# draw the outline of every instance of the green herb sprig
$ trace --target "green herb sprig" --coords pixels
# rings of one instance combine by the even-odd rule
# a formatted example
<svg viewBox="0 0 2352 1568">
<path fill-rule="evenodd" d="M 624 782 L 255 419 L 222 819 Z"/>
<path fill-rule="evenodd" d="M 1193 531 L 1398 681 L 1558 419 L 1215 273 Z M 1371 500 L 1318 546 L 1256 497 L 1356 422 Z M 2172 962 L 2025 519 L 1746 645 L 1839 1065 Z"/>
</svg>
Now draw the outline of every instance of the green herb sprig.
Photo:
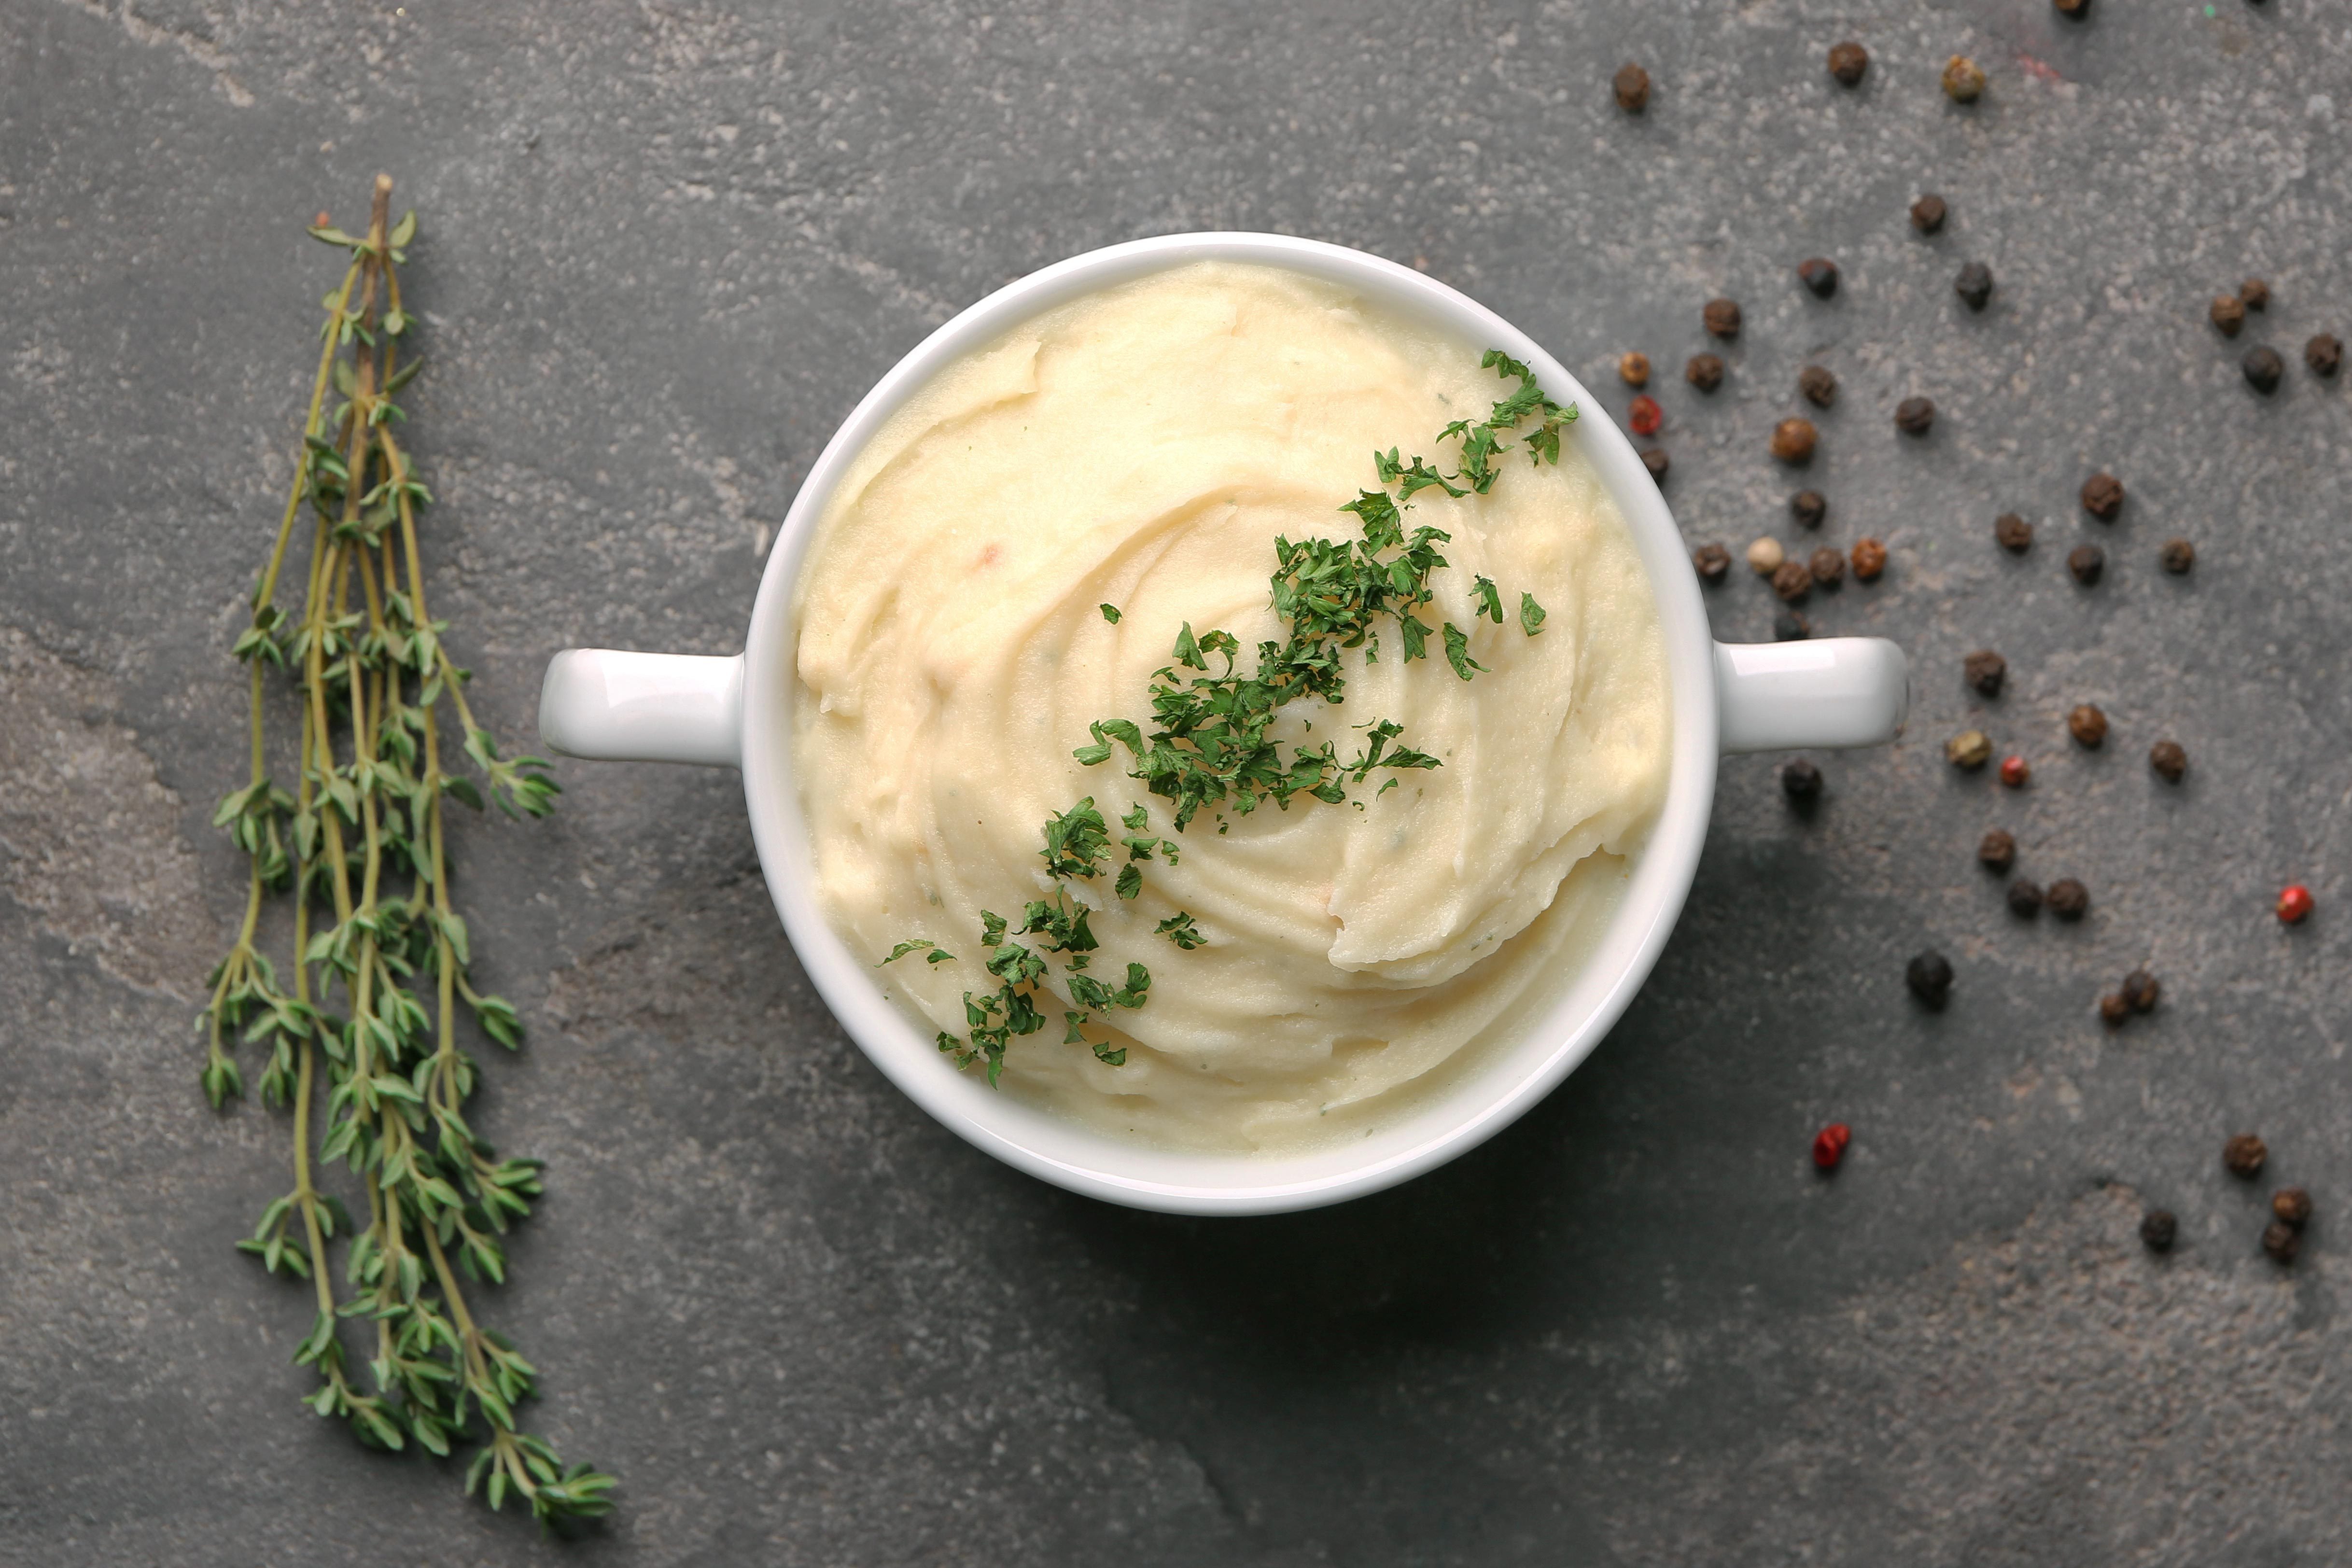
<svg viewBox="0 0 2352 1568">
<path fill-rule="evenodd" d="M 414 213 L 389 222 L 390 178 L 379 175 L 363 237 L 320 222 L 310 233 L 351 254 L 341 285 L 326 296 L 322 343 L 292 490 L 234 655 L 248 668 L 250 782 L 224 799 L 214 818 L 249 859 L 245 916 L 199 1019 L 207 1047 L 201 1083 L 215 1107 L 245 1089 L 237 1046 L 265 1050 L 260 1096 L 292 1111 L 293 1189 L 267 1206 L 244 1248 L 273 1273 L 310 1281 L 316 1311 L 294 1358 L 320 1380 L 305 1402 L 321 1416 L 340 1416 L 369 1445 L 446 1456 L 460 1442 L 479 1442 L 465 1484 L 498 1508 L 514 1493 L 546 1527 L 609 1513 L 614 1477 L 572 1464 L 519 1424 L 515 1406 L 536 1391 L 538 1370 L 502 1335 L 478 1322 L 465 1282 L 505 1280 L 504 1235 L 541 1195 L 541 1161 L 499 1157 L 463 1115 L 478 1070 L 457 1037 L 461 1006 L 484 1035 L 512 1050 L 522 1039 L 515 1008 L 469 984 L 472 935 L 453 898 L 444 797 L 535 818 L 551 811 L 557 787 L 539 757 L 503 758 L 466 700 L 469 672 L 454 663 L 426 604 L 416 519 L 432 499 L 394 430 L 406 416 L 393 400 L 424 363 L 400 354 L 415 318 L 404 308 L 396 269 L 417 229 Z M 266 671 L 290 673 L 302 707 L 292 794 L 273 782 L 265 722 Z M 292 891 L 291 994 L 256 937 L 267 896 Z M 275 600 L 306 504 L 312 518 L 302 612 L 295 620 Z M 343 1161 L 364 1196 L 368 1219 L 361 1226 L 313 1168 Z M 364 1383 L 337 1329 L 349 1317 L 373 1325 Z M 445 768 L 445 724 L 453 718 L 479 781 Z M 328 1247 L 347 1239 L 340 1300 Z"/>
</svg>

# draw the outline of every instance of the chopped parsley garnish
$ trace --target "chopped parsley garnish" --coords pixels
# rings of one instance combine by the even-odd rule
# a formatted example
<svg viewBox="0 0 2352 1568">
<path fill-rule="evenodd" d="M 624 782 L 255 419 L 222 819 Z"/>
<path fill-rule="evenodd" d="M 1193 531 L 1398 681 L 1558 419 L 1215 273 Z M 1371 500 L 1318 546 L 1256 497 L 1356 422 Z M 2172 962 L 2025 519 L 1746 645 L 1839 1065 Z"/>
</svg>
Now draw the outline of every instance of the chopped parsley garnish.
<svg viewBox="0 0 2352 1568">
<path fill-rule="evenodd" d="M 877 967 L 886 965 L 915 952 L 926 952 L 926 963 L 933 964 L 952 961 L 954 956 L 928 940 L 912 940 L 899 942 L 887 956 Z"/>
<path fill-rule="evenodd" d="M 1386 719 L 1367 723 L 1364 749 L 1343 763 L 1333 742 L 1291 746 L 1287 763 L 1268 732 L 1279 709 L 1302 698 L 1343 702 L 1342 650 L 1363 647 L 1367 662 L 1378 662 L 1382 618 L 1392 624 L 1404 664 L 1423 658 L 1433 630 L 1456 677 L 1466 681 L 1487 668 L 1471 657 L 1469 637 L 1448 619 L 1433 627 L 1417 616 L 1434 602 L 1429 577 L 1450 563 L 1438 549 L 1452 536 L 1431 526 L 1404 527 L 1413 496 L 1433 488 L 1454 499 L 1490 492 L 1502 454 L 1525 449 L 1532 465 L 1558 462 L 1561 430 L 1578 413 L 1548 398 L 1527 365 L 1490 349 L 1480 366 L 1520 382 L 1482 421 L 1449 423 L 1437 439 L 1459 442 L 1459 465 L 1452 474 L 1393 448 L 1372 457 L 1381 489 L 1362 491 L 1341 510 L 1360 519 L 1360 540 L 1276 539 L 1270 603 L 1290 635 L 1258 644 L 1254 673 L 1242 673 L 1240 640 L 1220 628 L 1199 634 L 1186 622 L 1149 689 L 1154 729 L 1115 717 L 1090 723 L 1091 742 L 1071 753 L 1084 766 L 1101 765 L 1123 746 L 1135 764 L 1128 774 L 1172 805 L 1174 829 L 1181 834 L 1205 805 L 1248 815 L 1265 798 L 1285 809 L 1301 793 L 1335 805 L 1376 769 L 1391 770 L 1373 797 L 1398 784 L 1397 770 L 1440 768 L 1439 758 L 1395 742 L 1402 727 Z M 1043 936 L 1042 952 L 1064 955 L 1066 1044 L 1087 1044 L 1106 1065 L 1123 1066 L 1127 1053 L 1085 1035 L 1094 1014 L 1142 1008 L 1152 980 L 1145 965 L 1131 962 L 1117 989 L 1087 972 L 1096 947 L 1087 907 L 1057 891 L 1053 900 L 1029 901 L 1017 931 L 1000 914 L 981 910 L 986 971 L 1001 983 L 992 995 L 964 994 L 968 1037 L 940 1032 L 937 1045 L 962 1068 L 982 1061 L 995 1086 L 1010 1040 L 1045 1027 L 1035 1001 L 1050 969 L 1045 958 L 1011 936 Z M 1090 795 L 1045 823 L 1041 857 L 1056 880 L 1096 879 L 1112 845 L 1108 823 Z M 1128 855 L 1113 883 L 1121 902 L 1139 896 L 1147 862 L 1179 863 L 1176 841 L 1149 834 L 1149 809 L 1140 803 L 1120 818 Z M 1475 579 L 1473 617 L 1506 624 L 1501 590 L 1483 574 Z M 1205 942 L 1190 912 L 1180 911 L 1154 928 L 1184 952 Z M 1518 614 L 1524 635 L 1538 635 L 1546 612 L 1523 591 Z M 951 957 L 927 941 L 900 942 L 884 963 L 923 950 L 931 964 Z M 1108 624 L 1119 625 L 1123 613 L 1106 601 L 1097 607 Z"/>
</svg>

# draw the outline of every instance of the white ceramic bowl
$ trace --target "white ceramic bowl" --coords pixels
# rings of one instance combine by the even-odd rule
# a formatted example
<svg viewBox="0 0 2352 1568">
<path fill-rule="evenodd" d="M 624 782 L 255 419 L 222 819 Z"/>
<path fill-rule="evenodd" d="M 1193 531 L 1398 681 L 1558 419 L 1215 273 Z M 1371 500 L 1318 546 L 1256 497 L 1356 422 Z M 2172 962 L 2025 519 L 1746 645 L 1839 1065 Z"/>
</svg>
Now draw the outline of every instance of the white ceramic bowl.
<svg viewBox="0 0 2352 1568">
<path fill-rule="evenodd" d="M 1647 977 L 1682 907 L 1704 841 L 1719 752 L 1872 744 L 1898 733 L 1907 707 L 1906 661 L 1894 644 L 1871 638 L 1734 647 L 1714 643 L 1685 544 L 1658 489 L 1624 437 L 1561 363 L 1508 322 L 1447 286 L 1383 258 L 1307 239 L 1244 233 L 1169 236 L 1110 247 L 1051 266 L 979 301 L 940 328 L 881 379 L 827 445 L 796 497 L 767 562 L 742 654 L 727 659 L 574 648 L 554 656 L 541 693 L 541 731 L 550 748 L 577 757 L 740 765 L 755 841 L 773 900 L 804 968 L 848 1033 L 896 1085 L 952 1131 L 1011 1165 L 1075 1191 L 1137 1207 L 1192 1214 L 1266 1214 L 1328 1205 L 1398 1184 L 1473 1148 L 1531 1108 L 1591 1051 Z M 1033 1108 L 953 1068 L 934 1047 L 931 1029 L 886 1001 L 867 964 L 845 947 L 813 896 L 812 853 L 795 785 L 791 743 L 796 639 L 792 587 L 831 489 L 866 442 L 936 371 L 1042 310 L 1160 268 L 1203 258 L 1278 265 L 1328 280 L 1439 326 L 1465 343 L 1501 348 L 1533 367 L 1547 391 L 1583 411 L 1563 439 L 1595 468 L 1631 528 L 1655 595 L 1669 659 L 1674 749 L 1667 798 L 1612 925 L 1584 963 L 1517 1038 L 1486 1046 L 1484 1065 L 1412 1113 L 1348 1146 L 1279 1157 L 1180 1152 L 1119 1140 Z"/>
</svg>

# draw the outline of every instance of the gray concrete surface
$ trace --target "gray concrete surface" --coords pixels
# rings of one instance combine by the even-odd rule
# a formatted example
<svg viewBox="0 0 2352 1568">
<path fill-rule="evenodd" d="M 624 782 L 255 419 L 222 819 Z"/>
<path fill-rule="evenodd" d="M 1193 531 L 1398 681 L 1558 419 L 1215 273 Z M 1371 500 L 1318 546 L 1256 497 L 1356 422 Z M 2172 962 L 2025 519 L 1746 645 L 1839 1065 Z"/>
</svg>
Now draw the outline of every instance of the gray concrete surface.
<svg viewBox="0 0 2352 1568">
<path fill-rule="evenodd" d="M 2352 332 L 2352 17 L 2333 0 L 2105 0 L 2079 26 L 2036 0 L 1745 0 L 1741 5 L 835 5 L 0 0 L 0 1563 L 2337 1563 L 2352 1558 L 2352 1351 L 2341 1321 L 2352 1155 L 2344 986 L 2352 971 L 2352 552 L 2346 547 L 2347 392 L 2302 371 L 2306 335 Z M 533 1026 L 526 1052 L 492 1064 L 478 1124 L 551 1162 L 551 1195 L 491 1308 L 547 1373 L 538 1423 L 625 1480 L 618 1518 L 569 1548 L 464 1501 L 446 1468 L 369 1455 L 296 1405 L 304 1307 L 229 1245 L 282 1179 L 285 1124 L 257 1107 L 206 1110 L 189 1018 L 239 899 L 236 864 L 205 819 L 237 772 L 242 690 L 225 651 L 275 514 L 330 256 L 299 232 L 319 206 L 355 221 L 379 167 L 425 215 L 410 286 L 429 323 L 414 430 L 430 482 L 432 584 L 502 734 L 526 736 L 541 660 L 566 644 L 734 649 L 771 530 L 836 420 L 931 325 L 1012 276 L 1097 244 L 1192 226 L 1282 229 L 1420 261 L 1550 343 L 1622 417 L 1621 349 L 1659 361 L 1674 507 L 1694 542 L 1790 533 L 1764 438 L 1811 358 L 1843 379 L 1810 479 L 1832 498 L 1829 540 L 1886 539 L 1887 578 L 1816 600 L 1817 625 L 1899 637 L 1920 671 L 1913 731 L 1889 752 L 1829 758 L 1822 807 L 1792 814 L 1763 758 L 1727 765 L 1705 870 L 1653 983 L 1596 1058 L 1524 1124 L 1444 1173 L 1337 1211 L 1245 1224 L 1152 1218 L 1079 1201 L 995 1166 L 927 1121 L 866 1065 L 811 993 L 767 908 L 731 774 L 570 765 L 553 821 L 467 833 L 484 970 Z M 2321 1205 L 2305 1260 L 2286 1272 L 2259 1253 L 2262 1192 L 2221 1173 L 2222 1137 L 2250 1128 Z M 2012 921 L 1970 849 L 1992 824 L 2017 831 L 2030 874 L 2084 878 L 2095 902 L 2081 926 Z M 1702 400 L 1674 377 L 1717 291 L 1748 307 L 1726 389 Z M 1947 769 L 1939 742 L 1970 721 L 2039 765 L 2023 795 Z M 2143 961 L 2167 987 L 2157 1016 L 2108 1034 L 2095 996 Z M 2235 344 L 2205 325 L 2206 299 L 2257 273 L 2276 297 Z M 1933 942 L 1959 971 L 1948 1012 L 1909 1005 L 1903 960 Z M 1764 636 L 1770 596 L 1744 573 L 1709 596 L 1723 636 Z M 2072 498 L 2099 466 L 2131 488 L 2121 521 L 2092 525 Z M 1954 51 L 1985 62 L 1990 94 L 1962 110 L 1934 87 Z M 1979 645 L 2010 656 L 2011 692 L 1979 701 L 1958 667 Z M 1806 1141 L 1831 1118 L 1857 1130 L 1845 1170 L 1817 1180 Z M 2274 398 L 2247 391 L 2236 358 L 2265 340 L 2291 361 Z M 1606 80 L 1630 57 L 1657 79 L 1644 118 L 1619 114 Z M 2154 1259 L 2133 1237 L 2144 1203 L 2179 1211 L 2182 1245 Z M 2101 752 L 2071 748 L 2062 714 L 2092 699 L 2116 723 Z M 1859 91 L 1831 84 L 1822 53 L 1850 35 L 1875 57 Z M 2080 536 L 2108 544 L 2107 580 L 2078 590 L 2060 563 Z M 1790 268 L 1817 251 L 1845 268 L 1833 302 L 1802 294 Z M 1898 438 L 1889 411 L 1916 391 L 1942 411 L 1927 440 Z M 1922 188 L 1950 198 L 1949 227 L 1922 240 L 1903 213 Z M 2321 913 L 2289 932 L 2267 902 L 2300 877 Z M 1967 258 L 2000 279 L 1981 317 L 1949 290 Z M 2042 530 L 2023 559 L 1990 542 L 2006 509 Z M 2178 790 L 2143 762 L 2167 734 L 2193 757 Z M 2200 552 L 2187 579 L 2155 569 L 2175 533 Z"/>
</svg>

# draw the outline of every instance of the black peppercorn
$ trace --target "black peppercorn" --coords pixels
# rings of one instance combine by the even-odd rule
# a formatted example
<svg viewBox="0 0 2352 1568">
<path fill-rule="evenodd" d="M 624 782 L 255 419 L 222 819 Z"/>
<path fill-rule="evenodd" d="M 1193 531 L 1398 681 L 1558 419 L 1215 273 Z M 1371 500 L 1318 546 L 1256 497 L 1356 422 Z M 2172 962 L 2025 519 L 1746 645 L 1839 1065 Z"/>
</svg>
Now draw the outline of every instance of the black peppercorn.
<svg viewBox="0 0 2352 1568">
<path fill-rule="evenodd" d="M 2086 479 L 2080 492 L 2081 502 L 2086 511 L 2101 521 L 2112 521 L 2126 499 L 2123 484 L 2109 473 L 2100 472 Z"/>
<path fill-rule="evenodd" d="M 1714 336 L 1727 340 L 1737 336 L 1740 330 L 1742 320 L 1740 307 L 1728 298 L 1717 298 L 1706 303 L 1703 310 L 1703 323 L 1706 331 Z"/>
<path fill-rule="evenodd" d="M 1996 828 L 1987 832 L 1980 841 L 1977 853 L 1979 863 L 1990 869 L 2005 873 L 2013 863 L 2016 856 L 2016 845 L 2013 836 L 2005 830 Z"/>
<path fill-rule="evenodd" d="M 2079 21 L 2087 18 L 2093 0 L 2053 0 L 2053 6 L 2057 11 L 2072 19 Z M 2170 1216 L 2167 1215 L 2168 1222 Z"/>
<path fill-rule="evenodd" d="M 2155 977 L 2146 969 L 2136 969 L 2126 976 L 2122 982 L 2121 994 L 2133 1011 L 2142 1013 L 2153 1012 L 2159 1000 L 2160 985 Z"/>
<path fill-rule="evenodd" d="M 1944 226 L 1948 214 L 1947 202 L 1939 195 L 1929 194 L 1919 197 L 1910 208 L 1910 218 L 1915 227 L 1922 234 L 1935 234 Z"/>
<path fill-rule="evenodd" d="M 1835 400 L 1837 384 L 1834 375 L 1825 368 L 1818 365 L 1808 365 L 1801 371 L 1798 380 L 1800 394 L 1816 407 L 1829 408 Z"/>
<path fill-rule="evenodd" d="M 1715 353 L 1703 353 L 1694 356 L 1686 363 L 1685 380 L 1701 393 L 1712 393 L 1721 384 L 1725 372 L 1724 362 Z"/>
<path fill-rule="evenodd" d="M 1822 775 L 1818 766 L 1809 759 L 1799 757 L 1786 763 L 1780 771 L 1780 782 L 1785 794 L 1793 801 L 1809 802 L 1819 796 L 1822 787 Z"/>
<path fill-rule="evenodd" d="M 1826 500 L 1819 492 L 1808 489 L 1797 493 L 1790 498 L 1790 505 L 1793 519 L 1800 526 L 1809 529 L 1818 529 L 1826 516 Z"/>
<path fill-rule="evenodd" d="M 2295 1227 L 2275 1220 L 2266 1226 L 2262 1237 L 2263 1249 L 2271 1258 L 2283 1265 L 2292 1264 L 2299 1254 L 2301 1238 Z"/>
<path fill-rule="evenodd" d="M 1812 552 L 1809 563 L 1811 578 L 1816 584 L 1824 588 L 1835 588 L 1843 583 L 1845 568 L 1845 559 L 1840 550 L 1824 545 Z"/>
<path fill-rule="evenodd" d="M 1842 85 L 1850 88 L 1857 86 L 1864 79 L 1869 63 L 1867 52 L 1859 43 L 1848 41 L 1832 46 L 1828 56 L 1828 68 L 1834 79 Z"/>
<path fill-rule="evenodd" d="M 1770 581 L 1772 588 L 1784 602 L 1793 603 L 1802 600 L 1812 586 L 1813 577 L 1805 563 L 1793 560 L 1785 560 L 1773 573 Z"/>
<path fill-rule="evenodd" d="M 2031 547 L 2033 536 L 2032 526 L 2018 514 L 2003 514 L 1995 520 L 1994 530 L 1997 542 L 2011 553 L 2022 553 Z"/>
<path fill-rule="evenodd" d="M 1926 397 L 1912 397 L 1899 404 L 1895 414 L 1895 422 L 1899 430 L 1915 437 L 1924 436 L 1931 429 L 1935 416 L 1935 405 Z"/>
<path fill-rule="evenodd" d="M 1840 276 L 1836 264 L 1826 258 L 1812 258 L 1800 263 L 1797 269 L 1799 277 L 1805 288 L 1817 297 L 1826 299 L 1835 294 Z"/>
<path fill-rule="evenodd" d="M 2222 1156 L 2225 1166 L 2231 1173 L 2244 1179 L 2251 1179 L 2260 1173 L 2267 1155 L 2266 1144 L 2259 1136 L 2250 1133 L 2241 1133 L 2229 1139 L 2225 1144 Z"/>
<path fill-rule="evenodd" d="M 2160 550 L 2159 562 L 2164 571 L 2172 574 L 2185 574 L 2192 568 L 2195 559 L 2195 551 L 2191 542 L 2184 539 L 2176 539 L 2167 542 Z"/>
<path fill-rule="evenodd" d="M 2270 1205 L 2274 1216 L 2278 1221 L 2299 1229 L 2307 1223 L 2313 1211 L 2312 1200 L 2306 1189 L 2299 1186 L 2288 1186 L 2278 1189 L 2273 1195 Z"/>
<path fill-rule="evenodd" d="M 2158 741 L 2150 750 L 2149 759 L 2151 768 L 2168 783 L 2178 784 L 2186 773 L 2188 760 L 2185 751 L 2180 745 L 2170 740 Z"/>
<path fill-rule="evenodd" d="M 1806 617 L 1790 608 L 1784 607 L 1775 616 L 1773 624 L 1773 636 L 1776 642 L 1810 639 L 1811 627 Z"/>
<path fill-rule="evenodd" d="M 1693 564 L 1702 580 L 1709 584 L 1719 583 L 1724 579 L 1731 561 L 1730 552 L 1723 546 L 1715 542 L 1699 546 L 1693 553 Z"/>
<path fill-rule="evenodd" d="M 2225 335 L 2234 337 L 2242 326 L 2246 312 L 2244 303 L 2234 295 L 2223 295 L 2213 298 L 2209 308 L 2209 317 L 2214 326 Z"/>
<path fill-rule="evenodd" d="M 2322 377 L 2334 377 L 2341 367 L 2343 348 L 2340 341 L 2333 335 L 2322 332 L 2310 339 L 2304 349 L 2306 365 L 2314 374 Z"/>
<path fill-rule="evenodd" d="M 1810 461 L 1816 449 L 1817 429 L 1810 421 L 1801 418 L 1788 418 L 1779 422 L 1774 428 L 1770 441 L 1770 450 L 1776 458 L 1793 465 L 1801 465 Z"/>
<path fill-rule="evenodd" d="M 2095 749 L 2102 745 L 2108 728 L 2107 717 L 2095 705 L 2083 704 L 2072 709 L 2067 719 L 2067 726 L 2071 736 L 2078 743 L 2087 748 Z"/>
<path fill-rule="evenodd" d="M 1930 1009 L 1940 1010 L 1946 1004 L 1954 982 L 1954 972 L 1948 961 L 1938 952 L 1926 950 L 1913 957 L 1906 968 L 1906 984 L 1915 996 Z"/>
<path fill-rule="evenodd" d="M 2149 1210 L 2144 1216 L 2139 1226 L 2139 1237 L 2149 1250 L 2160 1253 L 2168 1251 L 2175 1243 L 2178 1227 L 2176 1216 L 2168 1210 Z"/>
<path fill-rule="evenodd" d="M 2083 883 L 2071 878 L 2061 879 L 2051 884 L 2046 893 L 2046 904 L 2053 913 L 2062 920 L 2074 921 L 2081 919 L 2088 908 L 2089 895 Z"/>
<path fill-rule="evenodd" d="M 2249 278 L 2241 284 L 2238 298 L 2247 310 L 2265 310 L 2270 300 L 2270 291 L 2266 281 L 2258 278 Z"/>
<path fill-rule="evenodd" d="M 2045 896 L 2039 885 L 2029 879 L 2021 878 L 2011 882 L 2006 891 L 2006 900 L 2011 912 L 2022 918 L 2031 918 L 2038 914 L 2045 902 Z"/>
<path fill-rule="evenodd" d="M 1639 113 L 1644 109 L 1650 96 L 1651 81 L 1647 72 L 1636 63 L 1629 62 L 1620 68 L 1612 78 L 1612 87 L 1616 101 L 1620 108 L 1630 113 Z"/>
<path fill-rule="evenodd" d="M 1971 311 L 1980 311 L 1985 309 L 1994 287 L 1992 276 L 1988 266 L 1980 262 L 1969 262 L 1960 269 L 1954 285 L 1955 291 Z"/>
<path fill-rule="evenodd" d="M 1964 677 L 1969 685 L 1986 697 L 1998 697 L 2002 688 L 2006 672 L 2006 662 L 2004 657 L 1993 650 L 1983 649 L 1969 654 L 1964 660 Z"/>
<path fill-rule="evenodd" d="M 2085 543 L 2075 548 L 2067 557 L 2068 569 L 2079 583 L 2086 586 L 2098 583 L 2104 565 L 2104 551 L 2096 544 Z"/>
<path fill-rule="evenodd" d="M 2106 993 L 2100 997 L 2098 1006 L 2102 1019 L 2111 1027 L 2119 1026 L 2128 1019 L 2131 1008 L 2125 996 L 2119 993 Z"/>
<path fill-rule="evenodd" d="M 2283 375 L 2284 365 L 2280 356 L 2267 345 L 2257 345 L 2243 356 L 2242 367 L 2246 382 L 2257 392 L 2265 395 L 2274 392 Z"/>
<path fill-rule="evenodd" d="M 1670 468 L 1670 459 L 1665 450 L 1654 448 L 1641 453 L 1641 460 L 1654 481 L 1664 483 Z"/>
</svg>

